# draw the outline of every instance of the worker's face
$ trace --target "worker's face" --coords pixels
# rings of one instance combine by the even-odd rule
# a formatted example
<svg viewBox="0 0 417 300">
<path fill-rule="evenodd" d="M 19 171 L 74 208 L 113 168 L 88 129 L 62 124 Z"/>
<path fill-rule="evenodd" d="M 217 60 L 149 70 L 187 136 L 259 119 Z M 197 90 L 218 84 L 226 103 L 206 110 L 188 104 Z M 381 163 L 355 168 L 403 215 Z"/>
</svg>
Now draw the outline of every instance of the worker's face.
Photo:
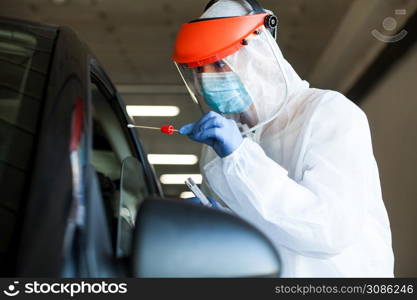
<svg viewBox="0 0 417 300">
<path fill-rule="evenodd" d="M 248 126 L 251 127 L 257 124 L 258 120 L 255 107 L 253 103 L 245 111 L 241 113 L 237 113 L 226 115 L 230 118 L 233 119 L 237 122 L 250 125 Z M 220 73 L 233 72 L 229 65 L 222 60 L 220 61 L 199 67 L 197 69 L 197 73 L 201 74 L 202 73 Z"/>
</svg>

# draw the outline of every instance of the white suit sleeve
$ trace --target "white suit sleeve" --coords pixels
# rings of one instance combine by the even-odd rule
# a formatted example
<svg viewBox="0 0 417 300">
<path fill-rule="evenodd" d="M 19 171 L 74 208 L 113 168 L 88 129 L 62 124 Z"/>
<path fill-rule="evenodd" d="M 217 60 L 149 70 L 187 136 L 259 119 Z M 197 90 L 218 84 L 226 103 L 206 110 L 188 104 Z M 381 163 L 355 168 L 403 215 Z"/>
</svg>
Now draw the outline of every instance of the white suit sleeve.
<svg viewBox="0 0 417 300">
<path fill-rule="evenodd" d="M 205 175 L 211 189 L 238 215 L 255 225 L 276 243 L 306 256 L 325 257 L 338 254 L 344 249 L 355 243 L 357 234 L 361 227 L 363 211 L 373 196 L 368 186 L 377 174 L 376 164 L 373 156 L 368 122 L 363 112 L 343 98 L 343 101 L 330 101 L 317 110 L 310 122 L 310 132 L 305 133 L 304 137 L 305 156 L 296 158 L 302 169 L 302 178 L 297 182 L 291 179 L 285 169 L 268 157 L 258 144 L 246 138 L 234 153 L 222 159 L 218 158 L 205 166 Z"/>
</svg>

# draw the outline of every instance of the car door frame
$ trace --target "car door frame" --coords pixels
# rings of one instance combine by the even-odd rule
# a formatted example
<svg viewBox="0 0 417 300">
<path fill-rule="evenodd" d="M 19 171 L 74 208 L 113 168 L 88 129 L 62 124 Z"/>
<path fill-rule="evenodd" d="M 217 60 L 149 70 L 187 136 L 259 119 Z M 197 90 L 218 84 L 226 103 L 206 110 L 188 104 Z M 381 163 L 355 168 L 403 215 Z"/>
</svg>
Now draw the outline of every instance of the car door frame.
<svg viewBox="0 0 417 300">
<path fill-rule="evenodd" d="M 72 29 L 65 27 L 57 27 L 57 32 L 49 70 L 47 88 L 42 108 L 42 112 L 36 144 L 33 168 L 29 186 L 27 200 L 24 207 L 22 228 L 19 234 L 18 255 L 16 270 L 16 276 L 23 277 L 60 277 L 65 263 L 64 243 L 73 197 L 73 187 L 71 163 L 69 154 L 72 130 L 72 118 L 76 100 L 86 103 L 87 96 L 87 47 L 79 39 Z"/>
<path fill-rule="evenodd" d="M 123 260 L 116 257 L 116 253 L 111 242 L 111 238 L 109 225 L 106 220 L 104 204 L 98 182 L 97 174 L 91 163 L 91 154 L 93 142 L 93 130 L 92 125 L 93 121 L 92 106 L 92 84 L 95 84 L 111 106 L 121 124 L 133 155 L 142 164 L 145 178 L 150 194 L 156 196 L 161 196 L 154 172 L 150 166 L 145 153 L 135 132 L 128 128 L 129 119 L 124 105 L 114 86 L 109 78 L 94 56 L 91 53 L 88 59 L 88 81 L 86 86 L 88 91 L 86 112 L 87 116 L 86 124 L 88 124 L 86 131 L 87 160 L 85 173 L 86 175 L 85 183 L 86 187 L 85 216 L 85 223 L 78 235 L 79 248 L 75 255 L 73 264 L 77 266 L 72 269 L 77 269 L 77 276 L 82 277 L 121 277 L 128 276 L 127 268 Z"/>
<path fill-rule="evenodd" d="M 112 100 L 111 104 L 124 129 L 126 135 L 129 139 L 133 151 L 134 149 L 134 155 L 139 161 L 143 165 L 147 184 L 149 188 L 150 193 L 152 196 L 163 197 L 163 193 L 160 184 L 156 177 L 155 173 L 148 160 L 145 152 L 135 129 L 129 128 L 127 126 L 131 121 L 120 95 L 110 79 L 105 72 L 96 59 L 92 57 L 89 62 L 90 72 L 92 80 L 98 81 L 98 83 L 104 93 Z"/>
<path fill-rule="evenodd" d="M 72 135 L 72 120 L 77 101 L 83 103 L 83 133 L 91 137 L 91 121 L 85 119 L 90 117 L 91 95 L 91 74 L 100 79 L 100 83 L 114 100 L 116 111 L 121 121 L 127 125 L 129 118 L 120 97 L 112 83 L 91 52 L 72 29 L 64 27 L 56 27 L 57 31 L 48 74 L 48 80 L 36 144 L 31 177 L 28 186 L 28 196 L 22 211 L 22 223 L 18 233 L 16 268 L 15 275 L 27 277 L 39 276 L 46 277 L 60 277 L 64 275 L 65 268 L 69 253 L 77 242 L 75 238 L 66 236 L 73 198 L 73 175 L 69 152 Z M 162 196 L 161 190 L 152 168 L 151 168 L 135 131 L 126 127 L 126 132 L 132 144 L 135 155 L 143 165 L 150 191 L 157 196 Z M 37 24 L 28 23 L 29 27 Z M 75 256 L 79 258 L 76 249 Z M 66 244 L 66 239 L 71 241 Z"/>
</svg>

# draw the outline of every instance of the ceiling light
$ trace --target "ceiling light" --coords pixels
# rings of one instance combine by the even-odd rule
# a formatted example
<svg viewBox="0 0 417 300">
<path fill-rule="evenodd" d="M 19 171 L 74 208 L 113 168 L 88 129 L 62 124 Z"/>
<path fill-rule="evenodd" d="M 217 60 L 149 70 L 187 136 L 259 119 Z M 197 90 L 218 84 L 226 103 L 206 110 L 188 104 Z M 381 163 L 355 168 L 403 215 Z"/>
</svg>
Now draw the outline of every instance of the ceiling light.
<svg viewBox="0 0 417 300">
<path fill-rule="evenodd" d="M 176 106 L 156 106 L 136 105 L 128 105 L 126 106 L 127 112 L 131 117 L 138 116 L 148 116 L 171 117 L 179 115 L 180 111 L 180 109 Z"/>
<path fill-rule="evenodd" d="M 57 5 L 61 5 L 66 3 L 68 1 L 66 0 L 52 0 L 52 4 L 53 3 Z"/>
<path fill-rule="evenodd" d="M 184 199 L 196 197 L 195 196 L 191 191 L 185 191 L 180 194 L 180 198 Z"/>
<path fill-rule="evenodd" d="M 163 174 L 160 178 L 161 183 L 164 184 L 170 185 L 171 184 L 184 184 L 185 181 L 190 177 L 193 179 L 196 184 L 201 184 L 202 182 L 202 175 L 200 174 Z"/>
<path fill-rule="evenodd" d="M 156 165 L 195 165 L 198 161 L 198 157 L 195 155 L 188 155 L 166 154 L 148 154 L 148 159 L 151 164 Z"/>
</svg>

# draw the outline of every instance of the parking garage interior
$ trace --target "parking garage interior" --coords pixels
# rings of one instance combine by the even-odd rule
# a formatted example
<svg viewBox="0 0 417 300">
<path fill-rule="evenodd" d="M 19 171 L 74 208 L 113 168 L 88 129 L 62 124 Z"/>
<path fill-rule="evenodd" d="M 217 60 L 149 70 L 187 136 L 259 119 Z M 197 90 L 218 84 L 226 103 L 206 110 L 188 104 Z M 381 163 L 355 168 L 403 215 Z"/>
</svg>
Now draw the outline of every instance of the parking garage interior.
<svg viewBox="0 0 417 300">
<path fill-rule="evenodd" d="M 262 0 L 263 6 L 275 12 L 279 18 L 278 43 L 284 55 L 301 77 L 309 82 L 313 87 L 336 90 L 346 95 L 367 114 L 371 129 L 375 156 L 378 164 L 384 201 L 390 218 L 396 264 L 395 269 L 396 276 L 404 277 L 417 276 L 417 217 L 417 189 L 415 171 L 417 164 L 417 102 L 416 97 L 417 41 L 417 0 L 316 0 Z M 176 34 L 181 24 L 200 16 L 206 1 L 186 0 L 171 1 L 165 0 L 144 1 L 130 0 L 113 1 L 104 0 L 0 0 L 0 16 L 50 24 L 57 24 L 71 27 L 95 54 L 116 86 L 127 107 L 127 111 L 136 125 L 159 127 L 168 123 L 177 128 L 185 124 L 196 121 L 201 115 L 199 107 L 193 103 L 171 59 Z M 174 198 L 188 197 L 187 188 L 183 183 L 183 177 L 191 174 L 197 181 L 201 180 L 199 165 L 201 146 L 178 134 L 164 135 L 157 131 L 137 129 L 149 158 L 161 183 L 165 196 Z M 396 43 L 384 43 L 373 35 L 374 29 L 385 35 L 393 35 L 405 30 L 407 35 Z"/>
</svg>

